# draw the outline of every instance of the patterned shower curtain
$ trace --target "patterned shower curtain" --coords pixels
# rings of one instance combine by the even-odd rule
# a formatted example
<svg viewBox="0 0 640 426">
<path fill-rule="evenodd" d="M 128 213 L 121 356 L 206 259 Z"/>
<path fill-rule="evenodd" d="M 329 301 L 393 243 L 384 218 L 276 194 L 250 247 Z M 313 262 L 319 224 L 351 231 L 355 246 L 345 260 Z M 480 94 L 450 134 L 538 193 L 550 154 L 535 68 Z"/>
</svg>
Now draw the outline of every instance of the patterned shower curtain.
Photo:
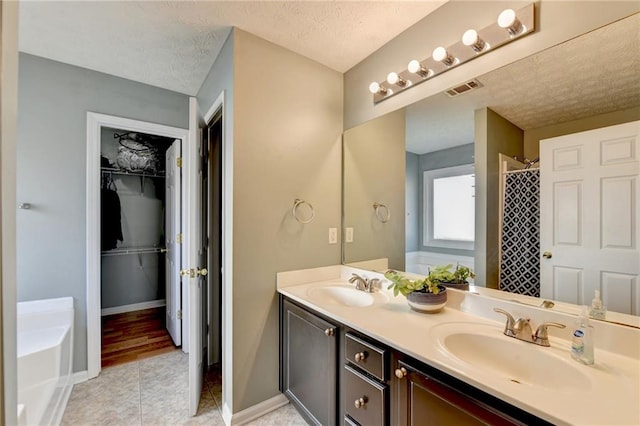
<svg viewBox="0 0 640 426">
<path fill-rule="evenodd" d="M 520 171 L 504 173 L 505 185 L 502 225 L 500 271 L 500 290 L 537 297 L 540 296 L 540 176 L 538 168 Z"/>
</svg>

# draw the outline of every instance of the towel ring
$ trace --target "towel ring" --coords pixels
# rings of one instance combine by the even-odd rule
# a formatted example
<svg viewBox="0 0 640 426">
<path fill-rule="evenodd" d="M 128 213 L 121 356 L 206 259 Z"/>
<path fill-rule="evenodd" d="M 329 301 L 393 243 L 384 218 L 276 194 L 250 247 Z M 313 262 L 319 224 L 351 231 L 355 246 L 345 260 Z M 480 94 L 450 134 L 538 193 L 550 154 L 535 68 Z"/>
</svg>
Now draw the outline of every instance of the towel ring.
<svg viewBox="0 0 640 426">
<path fill-rule="evenodd" d="M 315 212 L 313 206 L 309 203 L 301 199 L 295 199 L 292 210 L 292 214 L 297 221 L 302 224 L 307 224 L 312 222 L 315 216 Z M 298 216 L 298 212 L 297 209 L 302 205 L 307 205 L 309 208 L 311 212 L 311 216 L 307 219 L 305 220 Z"/>
<path fill-rule="evenodd" d="M 378 220 L 383 223 L 387 223 L 390 219 L 390 211 L 388 207 L 385 205 L 377 202 L 373 204 L 373 207 L 375 211 L 375 215 Z"/>
</svg>

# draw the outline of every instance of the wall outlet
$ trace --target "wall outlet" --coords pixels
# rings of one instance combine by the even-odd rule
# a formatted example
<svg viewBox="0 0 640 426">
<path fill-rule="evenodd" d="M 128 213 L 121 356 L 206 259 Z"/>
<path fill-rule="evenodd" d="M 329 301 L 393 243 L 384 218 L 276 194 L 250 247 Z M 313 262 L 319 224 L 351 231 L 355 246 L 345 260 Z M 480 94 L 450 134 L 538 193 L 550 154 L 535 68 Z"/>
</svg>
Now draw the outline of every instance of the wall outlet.
<svg viewBox="0 0 640 426">
<path fill-rule="evenodd" d="M 348 243 L 352 243 L 353 241 L 354 234 L 353 233 L 353 227 L 347 227 L 345 230 L 345 242 Z"/>
<path fill-rule="evenodd" d="M 329 244 L 337 244 L 337 228 L 329 228 Z"/>
</svg>

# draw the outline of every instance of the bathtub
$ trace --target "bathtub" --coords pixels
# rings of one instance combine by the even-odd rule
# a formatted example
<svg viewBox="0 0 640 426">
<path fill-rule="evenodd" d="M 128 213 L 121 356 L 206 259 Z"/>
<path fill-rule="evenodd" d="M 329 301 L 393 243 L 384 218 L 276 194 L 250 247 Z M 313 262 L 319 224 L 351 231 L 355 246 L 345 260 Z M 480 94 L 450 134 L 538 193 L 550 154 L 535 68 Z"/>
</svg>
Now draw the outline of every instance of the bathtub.
<svg viewBox="0 0 640 426">
<path fill-rule="evenodd" d="M 19 424 L 32 425 L 56 425 L 60 423 L 72 388 L 71 376 L 72 370 L 73 336 L 73 324 L 74 318 L 73 299 L 69 297 L 17 303 L 17 361 Z"/>
</svg>

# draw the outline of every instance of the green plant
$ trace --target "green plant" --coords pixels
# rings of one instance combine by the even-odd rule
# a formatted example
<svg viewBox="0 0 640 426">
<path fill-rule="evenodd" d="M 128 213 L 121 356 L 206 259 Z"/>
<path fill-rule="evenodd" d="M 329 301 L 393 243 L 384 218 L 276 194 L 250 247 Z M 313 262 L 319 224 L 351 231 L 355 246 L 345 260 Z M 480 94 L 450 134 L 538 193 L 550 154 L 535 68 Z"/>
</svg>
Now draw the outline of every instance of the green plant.
<svg viewBox="0 0 640 426">
<path fill-rule="evenodd" d="M 428 277 L 421 279 L 412 280 L 394 270 L 390 270 L 385 273 L 385 277 L 392 283 L 388 286 L 388 289 L 393 289 L 394 296 L 401 294 L 405 296 L 415 291 L 420 291 L 430 293 L 437 294 L 441 291 L 438 287 L 438 283 L 433 281 Z"/>
<path fill-rule="evenodd" d="M 461 284 L 467 282 L 467 278 L 475 278 L 475 275 L 469 267 L 457 265 L 455 270 L 451 272 L 452 264 L 436 266 L 429 272 L 428 278 L 432 281 L 443 283 L 456 283 Z"/>
</svg>

